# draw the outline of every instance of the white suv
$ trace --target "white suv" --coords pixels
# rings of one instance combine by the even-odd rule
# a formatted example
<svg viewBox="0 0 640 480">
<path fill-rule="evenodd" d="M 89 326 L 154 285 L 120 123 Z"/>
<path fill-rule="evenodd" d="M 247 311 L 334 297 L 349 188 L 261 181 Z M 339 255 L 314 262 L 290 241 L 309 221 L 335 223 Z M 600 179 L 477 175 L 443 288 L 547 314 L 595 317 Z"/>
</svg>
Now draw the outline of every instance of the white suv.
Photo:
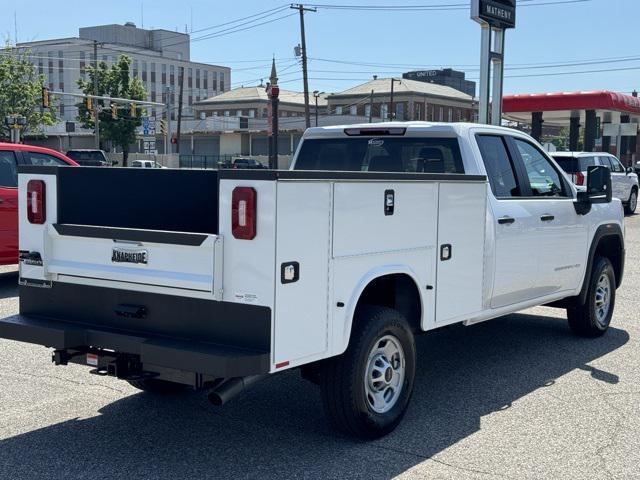
<svg viewBox="0 0 640 480">
<path fill-rule="evenodd" d="M 631 167 L 625 168 L 615 156 L 608 153 L 600 152 L 554 152 L 553 157 L 563 170 L 570 176 L 573 183 L 579 186 L 584 186 L 588 167 L 598 165 L 602 165 L 611 169 L 612 175 L 611 174 L 613 192 L 613 196 L 620 199 L 623 202 L 626 214 L 633 214 L 637 208 L 638 192 L 639 188 L 637 175 Z"/>
</svg>

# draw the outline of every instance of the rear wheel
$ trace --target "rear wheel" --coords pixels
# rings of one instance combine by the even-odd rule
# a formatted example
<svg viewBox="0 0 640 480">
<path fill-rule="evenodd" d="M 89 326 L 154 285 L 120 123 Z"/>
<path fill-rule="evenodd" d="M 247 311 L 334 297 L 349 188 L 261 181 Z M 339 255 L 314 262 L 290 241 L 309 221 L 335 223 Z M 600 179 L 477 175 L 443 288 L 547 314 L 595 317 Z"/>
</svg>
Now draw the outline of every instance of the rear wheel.
<svg viewBox="0 0 640 480">
<path fill-rule="evenodd" d="M 635 213 L 637 207 L 638 197 L 638 190 L 634 187 L 632 190 L 628 201 L 624 208 L 625 208 L 625 213 L 631 215 Z"/>
<path fill-rule="evenodd" d="M 143 378 L 145 379 L 131 380 L 126 380 L 129 384 L 138 389 L 144 391 L 157 394 L 167 394 L 183 392 L 187 390 L 188 386 L 183 384 L 152 378 Z"/>
<path fill-rule="evenodd" d="M 613 267 L 610 261 L 604 257 L 595 257 L 593 266 L 585 305 L 567 309 L 568 322 L 571 330 L 577 335 L 587 337 L 595 337 L 603 335 L 609 327 L 613 313 L 615 303 L 616 283 Z"/>
<path fill-rule="evenodd" d="M 320 383 L 324 407 L 329 419 L 336 428 L 350 435 L 368 439 L 381 437 L 389 433 L 398 425 L 405 413 L 412 393 L 415 374 L 416 351 L 413 334 L 405 318 L 398 312 L 392 309 L 380 307 L 366 307 L 361 309 L 357 316 L 351 341 L 344 355 L 328 360 L 321 372 Z"/>
</svg>

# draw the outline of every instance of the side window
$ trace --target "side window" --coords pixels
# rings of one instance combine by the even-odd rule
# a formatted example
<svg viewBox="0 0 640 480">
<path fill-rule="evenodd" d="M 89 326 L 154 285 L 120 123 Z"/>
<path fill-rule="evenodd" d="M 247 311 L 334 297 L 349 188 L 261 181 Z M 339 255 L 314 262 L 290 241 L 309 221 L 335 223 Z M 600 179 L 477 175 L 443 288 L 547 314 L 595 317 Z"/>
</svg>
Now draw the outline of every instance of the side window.
<svg viewBox="0 0 640 480">
<path fill-rule="evenodd" d="M 17 174 L 17 165 L 15 155 L 12 151 L 0 151 L 0 187 L 17 187 L 17 183 L 18 179 Z"/>
<path fill-rule="evenodd" d="M 500 198 L 521 196 L 521 192 L 517 183 L 512 163 L 508 154 L 506 146 L 502 137 L 493 135 L 478 135 L 477 140 L 489 179 L 491 188 L 495 197 Z"/>
<path fill-rule="evenodd" d="M 613 157 L 606 157 L 609 161 L 610 162 L 612 167 L 612 171 L 616 173 L 624 173 L 625 171 L 624 167 L 622 165 L 617 158 Z"/>
<path fill-rule="evenodd" d="M 530 185 L 533 196 L 552 197 L 566 197 L 564 184 L 559 173 L 553 166 L 546 156 L 533 145 L 521 139 L 513 138 L 514 142 L 522 159 Z"/>
<path fill-rule="evenodd" d="M 37 152 L 23 152 L 24 157 L 26 165 L 49 166 L 65 166 L 69 164 L 60 159 L 51 155 Z"/>
</svg>

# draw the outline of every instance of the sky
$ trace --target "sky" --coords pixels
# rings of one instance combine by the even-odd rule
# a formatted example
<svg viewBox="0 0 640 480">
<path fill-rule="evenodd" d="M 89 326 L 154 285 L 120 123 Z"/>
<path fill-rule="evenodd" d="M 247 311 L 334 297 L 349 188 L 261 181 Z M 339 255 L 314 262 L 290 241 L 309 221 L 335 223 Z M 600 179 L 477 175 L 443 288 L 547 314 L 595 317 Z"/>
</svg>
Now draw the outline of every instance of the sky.
<svg viewBox="0 0 640 480">
<path fill-rule="evenodd" d="M 274 10 L 289 4 L 276 0 L 114 0 L 103 0 L 97 10 L 84 0 L 10 2 L 6 1 L 0 21 L 0 33 L 5 39 L 25 41 L 77 36 L 79 27 L 133 21 L 139 26 L 192 32 L 191 60 L 227 66 L 232 68 L 232 87 L 254 85 L 269 77 L 271 58 L 276 57 L 281 88 L 302 90 L 301 67 L 292 50 L 301 41 L 298 12 L 288 9 Z M 318 0 L 321 5 L 394 6 L 393 10 L 332 9 L 319 7 L 305 15 L 311 91 L 338 92 L 364 82 L 376 75 L 382 77 L 401 76 L 402 72 L 416 69 L 450 67 L 465 71 L 469 79 L 477 81 L 480 55 L 480 26 L 470 19 L 466 0 Z M 640 40 L 636 23 L 640 17 L 640 0 L 548 0 L 518 0 L 517 27 L 506 32 L 506 51 L 505 94 L 603 89 L 627 93 L 640 88 Z M 399 11 L 398 6 L 443 6 L 439 9 Z M 266 13 L 235 23 L 227 23 L 262 12 Z"/>
</svg>

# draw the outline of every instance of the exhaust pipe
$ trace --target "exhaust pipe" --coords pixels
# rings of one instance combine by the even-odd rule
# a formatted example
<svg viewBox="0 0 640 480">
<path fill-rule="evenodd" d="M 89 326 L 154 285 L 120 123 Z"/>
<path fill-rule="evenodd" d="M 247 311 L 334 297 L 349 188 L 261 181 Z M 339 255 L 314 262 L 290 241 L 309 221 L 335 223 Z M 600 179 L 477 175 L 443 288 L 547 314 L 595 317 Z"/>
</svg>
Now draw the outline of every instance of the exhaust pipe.
<svg viewBox="0 0 640 480">
<path fill-rule="evenodd" d="M 222 406 L 253 384 L 266 377 L 266 375 L 250 375 L 252 376 L 230 378 L 213 389 L 208 395 L 208 399 L 214 406 Z"/>
</svg>

